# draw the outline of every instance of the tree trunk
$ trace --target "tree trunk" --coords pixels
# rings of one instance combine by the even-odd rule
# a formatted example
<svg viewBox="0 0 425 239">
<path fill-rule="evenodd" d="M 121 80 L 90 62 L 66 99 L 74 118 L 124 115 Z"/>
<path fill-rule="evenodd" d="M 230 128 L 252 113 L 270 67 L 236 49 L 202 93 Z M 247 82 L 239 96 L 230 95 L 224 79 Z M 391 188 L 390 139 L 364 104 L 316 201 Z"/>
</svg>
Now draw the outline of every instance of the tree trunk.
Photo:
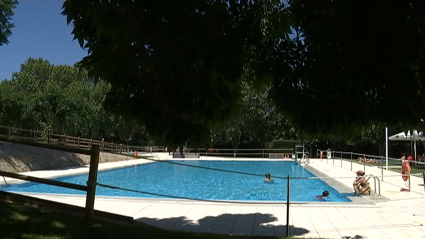
<svg viewBox="0 0 425 239">
<path fill-rule="evenodd" d="M 183 144 L 180 143 L 179 148 L 179 150 L 181 158 L 185 158 L 184 154 L 183 153 Z"/>
</svg>

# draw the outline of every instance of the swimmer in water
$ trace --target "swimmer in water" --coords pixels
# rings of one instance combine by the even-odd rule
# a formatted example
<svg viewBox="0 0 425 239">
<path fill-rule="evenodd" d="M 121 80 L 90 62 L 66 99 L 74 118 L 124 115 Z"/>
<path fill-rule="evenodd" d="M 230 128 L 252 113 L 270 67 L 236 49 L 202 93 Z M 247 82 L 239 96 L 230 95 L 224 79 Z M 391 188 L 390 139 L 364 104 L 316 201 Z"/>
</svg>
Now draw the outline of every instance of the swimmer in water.
<svg viewBox="0 0 425 239">
<path fill-rule="evenodd" d="M 322 195 L 319 195 L 315 197 L 318 199 L 324 199 L 328 197 L 329 195 L 329 191 L 325 190 L 326 191 L 323 191 Z"/>
<path fill-rule="evenodd" d="M 263 181 L 268 182 L 273 182 L 272 178 L 271 180 L 271 175 L 269 174 L 265 174 L 266 179 Z"/>
</svg>

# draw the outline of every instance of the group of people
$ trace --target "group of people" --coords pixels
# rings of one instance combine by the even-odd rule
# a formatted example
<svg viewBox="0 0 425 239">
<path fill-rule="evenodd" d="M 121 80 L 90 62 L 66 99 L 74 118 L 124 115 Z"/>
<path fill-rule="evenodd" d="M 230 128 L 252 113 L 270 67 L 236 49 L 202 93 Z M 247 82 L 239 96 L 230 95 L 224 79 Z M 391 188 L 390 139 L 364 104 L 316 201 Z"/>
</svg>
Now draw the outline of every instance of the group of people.
<svg viewBox="0 0 425 239">
<path fill-rule="evenodd" d="M 368 159 L 365 157 L 359 157 L 358 159 L 360 164 L 361 163 L 377 163 L 377 160 L 373 159 Z"/>
<path fill-rule="evenodd" d="M 360 170 L 359 169 L 356 173 L 356 177 L 353 183 L 353 187 L 355 192 L 355 195 L 370 195 L 371 193 L 371 188 L 369 182 L 369 178 L 366 178 L 365 173 L 364 171 Z M 329 197 L 330 194 L 328 190 L 324 190 L 321 195 L 316 196 L 317 199 L 321 199 L 322 200 L 328 197 Z M 271 174 L 268 173 L 264 176 L 267 177 L 263 180 L 267 183 L 273 182 L 273 179 L 271 179 Z"/>
<path fill-rule="evenodd" d="M 316 196 L 317 199 L 322 199 L 322 200 L 328 197 L 330 194 L 328 190 L 324 190 L 326 191 L 323 191 L 321 195 Z M 265 173 L 265 177 L 264 181 L 267 183 L 269 183 L 273 182 L 273 179 L 271 179 L 271 174 L 267 173 L 266 175 Z"/>
</svg>

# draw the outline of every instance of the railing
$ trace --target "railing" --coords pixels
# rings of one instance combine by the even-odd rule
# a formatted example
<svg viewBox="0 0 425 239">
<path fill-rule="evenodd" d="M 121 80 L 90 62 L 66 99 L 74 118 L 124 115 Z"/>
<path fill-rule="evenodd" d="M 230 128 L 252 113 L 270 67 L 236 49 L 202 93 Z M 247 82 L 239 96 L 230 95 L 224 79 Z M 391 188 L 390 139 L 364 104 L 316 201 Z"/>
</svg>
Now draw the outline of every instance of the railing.
<svg viewBox="0 0 425 239">
<path fill-rule="evenodd" d="M 270 154 L 280 153 L 283 154 L 291 154 L 295 151 L 294 150 L 293 148 L 271 149 L 266 148 L 250 149 L 230 149 L 210 148 L 201 148 L 196 152 L 199 153 L 201 157 L 202 156 L 207 156 L 230 157 L 234 157 L 232 158 L 241 157 L 248 157 L 265 158 L 269 158 Z M 192 148 L 187 151 L 191 152 L 194 152 Z"/>
<path fill-rule="evenodd" d="M 339 163 L 341 168 L 343 168 L 343 161 L 350 161 L 350 170 L 353 171 L 353 162 L 361 163 L 363 166 L 363 171 L 367 170 L 366 169 L 366 164 L 370 164 L 382 166 L 382 170 L 383 169 L 386 158 L 383 156 L 358 153 L 351 152 L 337 151 L 333 151 L 323 150 L 317 149 L 316 156 L 318 158 L 324 160 L 328 163 L 335 165 Z M 397 161 L 397 159 L 388 157 L 388 161 Z"/>
<path fill-rule="evenodd" d="M 83 149 L 90 149 L 94 145 L 99 145 L 101 152 L 109 152 L 114 153 L 131 152 L 135 151 L 142 152 L 159 152 L 163 150 L 163 147 L 159 146 L 132 146 L 126 145 L 110 142 L 106 142 L 103 140 L 98 140 L 72 136 L 66 135 L 57 134 L 35 130 L 31 130 L 13 127 L 5 126 L 0 126 L 0 136 L 13 136 L 17 140 L 35 142 L 78 148 Z"/>
<path fill-rule="evenodd" d="M 366 176 L 374 179 L 374 187 L 375 195 L 378 194 L 378 196 L 381 196 L 380 187 L 380 181 L 378 177 L 371 174 Z M 377 184 L 378 186 L 378 191 L 377 188 Z"/>
<path fill-rule="evenodd" d="M 50 145 L 48 144 L 28 141 L 20 141 L 17 137 L 13 136 L 0 136 L 0 141 L 31 146 L 51 149 L 81 154 L 90 155 L 90 162 L 89 173 L 88 177 L 87 186 L 83 185 L 76 184 L 63 182 L 47 179 L 23 175 L 15 173 L 0 171 L 0 176 L 13 178 L 23 180 L 45 184 L 85 191 L 87 196 L 86 197 L 86 210 L 85 214 L 86 218 L 93 218 L 95 195 L 96 187 L 97 183 L 97 179 L 99 156 L 99 145 L 92 145 L 90 149 L 91 150 L 83 149 L 66 147 L 58 145 Z"/>
<path fill-rule="evenodd" d="M 378 189 L 377 191 L 380 196 L 380 181 L 384 182 L 384 170 L 387 166 L 386 158 L 383 156 L 366 154 L 350 152 L 321 150 L 318 149 L 317 152 L 318 158 L 327 163 L 338 166 L 337 163 L 342 168 L 348 168 L 348 163 L 350 171 L 353 171 L 353 161 L 355 165 L 357 171 L 358 165 L 362 165 L 363 169 L 362 170 L 367 174 L 367 167 L 376 167 L 381 169 L 381 179 L 376 176 L 370 174 L 369 176 L 374 178 L 375 188 L 375 192 L 376 190 L 376 185 L 378 185 Z M 392 162 L 393 165 L 388 165 L 388 168 L 395 168 L 400 169 L 401 165 L 400 159 L 388 157 L 388 162 Z M 408 189 L 410 192 L 410 176 L 408 182 Z M 424 162 L 415 162 L 418 164 L 424 164 Z M 425 183 L 425 174 L 421 177 L 423 177 Z M 408 175 L 411 176 L 410 172 Z"/>
<path fill-rule="evenodd" d="M 304 162 L 304 163 L 308 164 L 310 163 L 310 159 L 308 150 L 306 149 L 304 145 L 296 145 L 295 148 L 295 161 L 299 163 L 300 164 Z"/>
</svg>

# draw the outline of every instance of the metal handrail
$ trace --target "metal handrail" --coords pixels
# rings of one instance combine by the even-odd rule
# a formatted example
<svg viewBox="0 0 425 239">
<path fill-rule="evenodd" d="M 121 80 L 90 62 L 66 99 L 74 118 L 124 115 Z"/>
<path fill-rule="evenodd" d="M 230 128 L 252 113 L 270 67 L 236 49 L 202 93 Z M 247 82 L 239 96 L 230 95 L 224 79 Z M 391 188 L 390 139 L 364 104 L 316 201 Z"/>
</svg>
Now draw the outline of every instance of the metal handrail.
<svg viewBox="0 0 425 239">
<path fill-rule="evenodd" d="M 154 154 L 156 160 L 160 161 L 161 159 L 158 154 Z"/>
<path fill-rule="evenodd" d="M 3 177 L 3 178 L 5 182 L 6 188 L 8 184 L 4 176 Z"/>
<path fill-rule="evenodd" d="M 374 180 L 374 189 L 375 193 L 374 193 L 375 195 L 378 194 L 378 196 L 381 196 L 380 191 L 380 181 L 378 177 L 373 175 L 374 174 L 370 174 L 368 175 L 367 176 L 367 177 L 375 179 Z M 376 190 L 376 186 L 378 185 L 378 191 Z M 376 182 L 378 182 L 378 184 L 377 184 Z"/>
</svg>

